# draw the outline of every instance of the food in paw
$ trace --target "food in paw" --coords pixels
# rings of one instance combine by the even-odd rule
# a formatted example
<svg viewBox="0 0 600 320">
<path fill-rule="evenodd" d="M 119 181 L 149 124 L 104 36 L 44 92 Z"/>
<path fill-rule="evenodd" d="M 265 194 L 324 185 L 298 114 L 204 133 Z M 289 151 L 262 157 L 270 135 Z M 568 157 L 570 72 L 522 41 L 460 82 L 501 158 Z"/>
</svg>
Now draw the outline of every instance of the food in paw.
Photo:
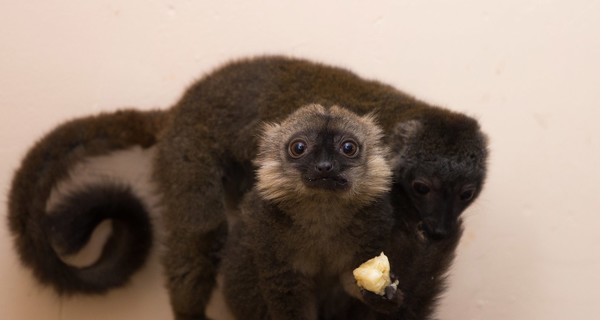
<svg viewBox="0 0 600 320">
<path fill-rule="evenodd" d="M 391 286 L 395 289 L 397 285 L 397 281 L 393 284 L 391 283 L 390 274 L 390 265 L 387 257 L 383 252 L 378 256 L 367 261 L 354 270 L 353 274 L 358 286 L 364 289 L 380 295 L 385 295 L 385 287 Z"/>
</svg>

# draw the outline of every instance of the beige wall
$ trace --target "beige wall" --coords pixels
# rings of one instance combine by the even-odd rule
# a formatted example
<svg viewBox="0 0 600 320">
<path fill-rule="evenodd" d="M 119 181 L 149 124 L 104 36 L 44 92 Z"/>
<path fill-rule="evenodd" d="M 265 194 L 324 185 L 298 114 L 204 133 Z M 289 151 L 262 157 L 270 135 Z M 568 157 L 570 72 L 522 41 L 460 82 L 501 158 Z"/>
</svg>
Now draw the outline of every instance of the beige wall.
<svg viewBox="0 0 600 320">
<path fill-rule="evenodd" d="M 26 150 L 37 138 L 63 120 L 124 106 L 167 108 L 191 81 L 231 58 L 260 53 L 286 53 L 345 66 L 364 76 L 381 79 L 421 98 L 477 117 L 490 137 L 492 156 L 488 185 L 477 203 L 466 212 L 467 229 L 452 274 L 451 286 L 440 306 L 440 319 L 593 319 L 600 314 L 597 291 L 600 286 L 600 195 L 600 128 L 600 2 L 587 0 L 557 1 L 524 0 L 492 1 L 463 0 L 451 1 L 261 1 L 220 1 L 97 0 L 91 1 L 0 1 L 0 190 L 6 195 L 12 174 Z M 134 282 L 132 287 L 101 297 L 63 301 L 34 285 L 29 274 L 17 265 L 4 225 L 0 230 L 0 318 L 5 319 L 120 319 L 162 319 L 170 315 L 156 260 Z M 3 198 L 0 214 L 4 220 L 6 210 Z"/>
</svg>

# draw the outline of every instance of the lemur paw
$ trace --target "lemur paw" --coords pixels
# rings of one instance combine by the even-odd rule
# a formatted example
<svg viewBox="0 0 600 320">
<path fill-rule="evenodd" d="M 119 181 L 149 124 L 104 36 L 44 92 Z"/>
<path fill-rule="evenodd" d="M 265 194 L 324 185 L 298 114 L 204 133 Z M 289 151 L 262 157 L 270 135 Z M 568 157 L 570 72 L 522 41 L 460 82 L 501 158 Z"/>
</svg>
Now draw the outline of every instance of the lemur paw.
<svg viewBox="0 0 600 320">
<path fill-rule="evenodd" d="M 404 299 L 404 295 L 402 291 L 395 285 L 397 278 L 393 274 L 389 274 L 393 284 L 388 286 L 384 288 L 384 294 L 382 295 L 377 294 L 364 289 L 360 289 L 363 298 L 363 302 L 376 311 L 380 313 L 388 314 L 394 312 L 398 310 L 402 304 Z"/>
</svg>

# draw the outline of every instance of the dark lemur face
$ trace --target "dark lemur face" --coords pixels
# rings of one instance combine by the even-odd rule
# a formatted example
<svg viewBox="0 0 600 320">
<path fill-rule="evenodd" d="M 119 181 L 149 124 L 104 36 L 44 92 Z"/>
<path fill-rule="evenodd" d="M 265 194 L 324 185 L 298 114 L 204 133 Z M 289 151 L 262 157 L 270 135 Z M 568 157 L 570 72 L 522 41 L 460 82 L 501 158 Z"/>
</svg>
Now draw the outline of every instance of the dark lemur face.
<svg viewBox="0 0 600 320">
<path fill-rule="evenodd" d="M 395 191 L 404 193 L 422 220 L 424 232 L 431 238 L 436 239 L 443 238 L 456 231 L 460 215 L 478 196 L 483 186 L 485 179 L 487 152 L 486 136 L 480 131 L 478 123 L 474 120 L 459 114 L 440 114 L 439 119 L 435 111 L 428 117 L 405 122 L 398 125 L 394 134 L 401 142 L 394 147 L 394 151 L 401 150 L 392 161 L 395 177 Z"/>
<path fill-rule="evenodd" d="M 350 167 L 355 167 L 361 164 L 360 150 L 361 148 L 356 141 L 357 139 L 350 133 L 340 132 L 334 129 L 330 130 L 325 129 L 321 132 L 299 132 L 292 136 L 288 145 L 288 155 L 287 160 L 293 168 L 297 170 L 301 173 L 302 181 L 307 188 L 319 188 L 332 191 L 346 191 L 351 185 L 347 177 L 344 173 L 344 169 Z"/>
<path fill-rule="evenodd" d="M 346 203 L 366 203 L 388 191 L 391 183 L 391 170 L 386 160 L 386 150 L 381 141 L 382 133 L 371 115 L 362 117 L 339 107 L 325 108 L 319 105 L 308 105 L 295 112 L 280 124 L 271 124 L 266 126 L 256 163 L 259 167 L 257 174 L 257 188 L 262 196 L 266 199 L 278 202 L 297 202 L 308 198 L 313 200 L 338 198 Z"/>
</svg>

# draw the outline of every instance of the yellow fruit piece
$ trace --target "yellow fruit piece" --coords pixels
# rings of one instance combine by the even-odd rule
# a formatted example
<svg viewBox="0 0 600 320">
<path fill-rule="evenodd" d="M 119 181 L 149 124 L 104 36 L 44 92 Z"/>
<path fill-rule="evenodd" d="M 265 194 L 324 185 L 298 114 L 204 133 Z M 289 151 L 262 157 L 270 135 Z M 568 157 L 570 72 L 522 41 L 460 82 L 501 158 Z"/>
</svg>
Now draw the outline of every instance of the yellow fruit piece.
<svg viewBox="0 0 600 320">
<path fill-rule="evenodd" d="M 357 268 L 353 270 L 353 274 L 358 286 L 372 292 L 380 295 L 384 295 L 384 289 L 391 284 L 390 274 L 389 276 L 390 268 L 389 260 L 383 252 L 380 255 L 369 260 L 364 263 Z"/>
</svg>

